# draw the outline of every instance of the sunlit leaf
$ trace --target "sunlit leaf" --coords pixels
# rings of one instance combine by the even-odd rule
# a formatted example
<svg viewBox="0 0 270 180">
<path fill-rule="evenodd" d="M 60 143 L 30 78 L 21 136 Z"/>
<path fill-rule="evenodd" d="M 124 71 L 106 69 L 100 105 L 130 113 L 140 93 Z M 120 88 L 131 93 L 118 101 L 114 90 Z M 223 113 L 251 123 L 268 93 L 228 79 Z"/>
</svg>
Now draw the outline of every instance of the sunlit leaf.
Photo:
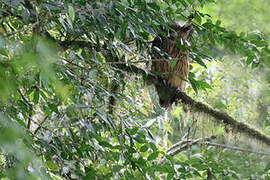
<svg viewBox="0 0 270 180">
<path fill-rule="evenodd" d="M 71 19 L 73 22 L 75 19 L 75 11 L 73 7 L 74 6 L 69 5 L 68 8 L 68 12 Z"/>
</svg>

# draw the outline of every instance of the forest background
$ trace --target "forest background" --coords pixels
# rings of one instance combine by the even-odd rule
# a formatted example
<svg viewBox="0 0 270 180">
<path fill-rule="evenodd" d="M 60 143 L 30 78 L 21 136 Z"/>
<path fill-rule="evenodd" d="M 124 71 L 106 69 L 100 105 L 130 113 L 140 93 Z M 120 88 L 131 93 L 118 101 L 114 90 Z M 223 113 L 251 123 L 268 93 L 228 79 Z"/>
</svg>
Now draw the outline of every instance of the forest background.
<svg viewBox="0 0 270 180">
<path fill-rule="evenodd" d="M 0 5 L 0 126 L 0 179 L 266 179 L 270 178 L 269 147 L 270 142 L 269 89 L 270 78 L 269 71 L 270 65 L 269 36 L 270 19 L 269 12 L 270 2 L 262 0 L 218 0 L 166 0 L 162 1 L 120 0 L 111 1 L 107 0 L 92 1 L 78 0 L 1 0 Z M 161 108 L 153 85 L 148 80 L 156 76 L 149 71 L 152 50 L 151 43 L 162 27 L 169 28 L 168 24 L 186 22 L 190 14 L 194 14 L 193 26 L 195 31 L 188 47 L 190 53 L 191 65 L 186 94 L 180 92 L 178 104 L 169 109 Z M 112 99 L 116 104 L 109 105 Z M 165 53 L 164 58 L 169 58 Z"/>
</svg>

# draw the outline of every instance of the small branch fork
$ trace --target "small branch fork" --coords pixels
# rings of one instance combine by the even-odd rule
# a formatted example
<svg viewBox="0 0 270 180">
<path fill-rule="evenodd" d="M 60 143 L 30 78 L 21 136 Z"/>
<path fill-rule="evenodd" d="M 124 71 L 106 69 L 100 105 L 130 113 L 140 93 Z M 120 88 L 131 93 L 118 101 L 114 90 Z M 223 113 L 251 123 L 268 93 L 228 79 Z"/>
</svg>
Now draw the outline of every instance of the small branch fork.
<svg viewBox="0 0 270 180">
<path fill-rule="evenodd" d="M 190 147 L 197 144 L 202 141 L 208 141 L 212 139 L 215 139 L 216 137 L 217 136 L 213 136 L 206 138 L 190 139 L 186 140 L 182 140 L 176 143 L 170 147 L 167 151 L 168 155 L 173 156 L 174 156 Z M 166 160 L 166 159 L 164 156 L 161 160 L 162 165 Z"/>
<path fill-rule="evenodd" d="M 254 154 L 259 155 L 265 155 L 269 156 L 270 154 L 265 152 L 259 151 L 254 151 L 247 149 L 242 148 L 235 146 L 231 146 L 223 144 L 219 144 L 210 142 L 210 140 L 217 138 L 215 137 L 217 136 L 213 136 L 206 138 L 190 139 L 186 140 L 182 140 L 172 145 L 167 151 L 168 155 L 172 156 L 172 157 L 192 146 L 197 145 L 201 145 L 212 146 L 214 147 L 228 149 L 236 151 L 245 152 Z M 161 160 L 161 164 L 163 164 L 166 160 L 166 158 L 164 156 Z"/>
</svg>

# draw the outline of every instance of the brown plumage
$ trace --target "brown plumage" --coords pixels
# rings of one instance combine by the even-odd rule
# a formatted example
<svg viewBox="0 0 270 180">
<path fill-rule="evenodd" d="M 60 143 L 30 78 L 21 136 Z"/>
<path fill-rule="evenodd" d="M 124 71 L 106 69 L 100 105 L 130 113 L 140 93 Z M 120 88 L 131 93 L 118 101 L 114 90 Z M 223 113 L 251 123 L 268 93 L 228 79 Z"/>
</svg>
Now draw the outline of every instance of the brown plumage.
<svg viewBox="0 0 270 180">
<path fill-rule="evenodd" d="M 186 80 L 188 79 L 189 69 L 189 58 L 188 60 L 189 52 L 184 48 L 181 51 L 177 44 L 177 40 L 184 47 L 187 45 L 187 42 L 193 31 L 191 23 L 192 17 L 183 25 L 169 25 L 170 30 L 165 31 L 161 34 L 156 37 L 153 42 L 153 48 L 155 47 L 168 54 L 175 62 L 175 64 L 170 66 L 168 60 L 167 60 L 159 55 L 155 55 L 152 62 L 151 71 L 160 74 L 162 78 L 168 82 L 168 86 L 164 87 L 161 87 L 160 84 L 155 84 L 160 100 L 160 105 L 164 107 L 170 106 L 174 101 L 174 92 L 171 87 L 174 87 L 181 91 L 184 91 L 186 87 Z M 164 33 L 167 33 L 165 38 Z"/>
</svg>

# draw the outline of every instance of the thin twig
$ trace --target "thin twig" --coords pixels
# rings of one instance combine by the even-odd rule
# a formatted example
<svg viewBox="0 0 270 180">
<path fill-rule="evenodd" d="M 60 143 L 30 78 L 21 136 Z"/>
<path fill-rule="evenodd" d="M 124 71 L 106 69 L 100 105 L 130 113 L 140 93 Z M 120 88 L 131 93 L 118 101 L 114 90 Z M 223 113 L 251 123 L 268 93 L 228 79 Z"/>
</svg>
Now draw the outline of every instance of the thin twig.
<svg viewBox="0 0 270 180">
<path fill-rule="evenodd" d="M 17 90 L 26 104 L 30 107 L 34 106 L 26 99 L 26 98 L 23 94 L 19 88 L 18 90 Z"/>
<path fill-rule="evenodd" d="M 208 141 L 216 138 L 216 136 L 210 136 L 212 137 L 203 138 L 199 138 L 194 140 L 190 139 L 192 140 L 187 139 L 189 140 L 180 141 L 183 143 L 178 142 L 179 144 L 180 145 L 176 146 L 173 145 L 174 148 L 169 148 L 172 150 L 168 151 L 167 151 L 169 155 L 174 156 L 184 150 L 193 145 L 197 144 L 202 141 Z M 176 149 L 174 152 L 173 149 Z"/>
<path fill-rule="evenodd" d="M 238 147 L 234 146 L 230 146 L 222 144 L 220 144 L 209 142 L 199 142 L 199 144 L 203 144 L 204 145 L 217 147 L 222 148 L 229 149 L 237 151 L 245 152 L 261 155 L 268 155 L 269 157 L 270 153 L 263 152 L 259 151 L 254 151 Z"/>
<path fill-rule="evenodd" d="M 44 122 L 40 122 L 40 123 L 34 120 L 32 120 L 33 123 L 37 125 L 41 128 L 51 132 L 53 133 L 54 131 L 52 130 L 56 129 L 60 129 L 74 127 L 78 127 L 78 123 L 74 124 L 75 125 L 65 126 L 57 126 L 48 128 L 42 125 L 48 118 L 43 120 L 46 120 Z M 35 131 L 34 133 L 31 133 L 35 135 Z"/>
<path fill-rule="evenodd" d="M 195 139 L 189 139 L 180 141 L 171 146 L 167 151 L 168 154 L 173 157 L 174 156 L 190 147 L 196 144 L 197 144 L 202 141 L 208 141 L 212 139 L 215 139 L 216 137 L 217 136 L 212 136 L 210 137 L 204 138 L 200 138 L 193 140 Z M 161 162 L 162 165 L 166 160 L 166 159 L 167 158 L 163 157 L 160 162 Z"/>
<path fill-rule="evenodd" d="M 40 131 L 38 130 L 43 127 L 43 123 L 48 119 L 48 116 L 46 116 L 38 125 L 38 126 L 33 133 L 34 135 L 38 133 L 36 132 Z M 36 123 L 36 122 L 35 121 L 35 123 Z"/>
<path fill-rule="evenodd" d="M 23 100 L 29 107 L 31 112 L 28 118 L 27 127 L 29 130 L 31 126 L 32 116 L 33 106 L 26 98 L 23 94 L 20 89 L 17 90 L 21 96 Z"/>
<path fill-rule="evenodd" d="M 27 27 L 14 31 L 6 34 L 5 37 L 13 36 L 14 35 L 18 33 L 24 32 L 34 27 L 40 23 L 38 22 L 36 22 L 32 24 L 27 26 Z"/>
<path fill-rule="evenodd" d="M 62 57 L 58 57 L 62 60 L 65 61 L 65 62 L 80 68 L 85 70 L 89 70 L 89 69 L 78 64 L 72 62 Z"/>
</svg>

